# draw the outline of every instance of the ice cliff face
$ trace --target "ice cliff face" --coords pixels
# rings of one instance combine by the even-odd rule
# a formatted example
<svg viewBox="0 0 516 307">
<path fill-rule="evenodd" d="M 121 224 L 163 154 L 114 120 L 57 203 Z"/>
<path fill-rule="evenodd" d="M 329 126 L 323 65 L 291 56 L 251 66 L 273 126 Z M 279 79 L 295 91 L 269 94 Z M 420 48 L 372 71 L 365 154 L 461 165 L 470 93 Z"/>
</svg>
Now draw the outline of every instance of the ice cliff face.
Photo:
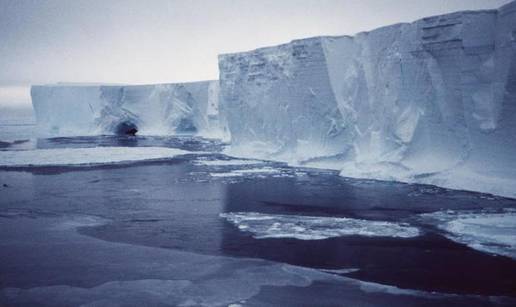
<svg viewBox="0 0 516 307">
<path fill-rule="evenodd" d="M 397 24 L 354 36 L 309 38 L 274 47 L 263 48 L 248 52 L 220 55 L 219 60 L 220 80 L 194 83 L 131 86 L 76 86 L 70 85 L 36 86 L 32 87 L 32 97 L 40 135 L 80 135 L 130 133 L 137 129 L 138 134 L 193 134 L 211 137 L 221 136 L 228 128 L 231 135 L 231 152 L 239 155 L 284 160 L 295 164 L 338 169 L 346 176 L 435 184 L 441 186 L 487 192 L 516 198 L 516 1 L 497 10 L 461 12 L 427 18 L 408 24 Z"/>
<path fill-rule="evenodd" d="M 233 153 L 285 160 L 295 163 L 342 169 L 342 175 L 347 176 L 429 183 L 448 187 L 481 191 L 516 197 L 516 1 L 497 10 L 461 12 L 426 18 L 410 24 L 398 24 L 350 37 L 320 37 L 294 41 L 288 44 L 241 53 L 221 55 L 219 59 L 221 94 L 221 110 L 231 133 Z"/>
<path fill-rule="evenodd" d="M 175 84 L 117 86 L 99 85 L 55 85 L 33 86 L 31 90 L 32 101 L 37 121 L 39 134 L 46 136 L 83 135 L 128 133 L 132 129 L 136 129 L 138 134 L 166 135 L 171 134 L 197 134 L 207 136 L 216 136 L 220 135 L 218 120 L 218 81 L 199 82 Z"/>
<path fill-rule="evenodd" d="M 323 39 L 315 38 L 293 42 L 289 44 L 238 54 L 223 55 L 219 57 L 219 63 L 221 83 L 222 112 L 225 116 L 231 133 L 232 144 L 234 149 L 240 148 L 269 157 L 297 157 L 322 156 L 342 153 L 349 139 L 349 133 L 346 128 L 347 122 L 337 105 L 328 72 L 328 63 L 323 50 Z"/>
</svg>

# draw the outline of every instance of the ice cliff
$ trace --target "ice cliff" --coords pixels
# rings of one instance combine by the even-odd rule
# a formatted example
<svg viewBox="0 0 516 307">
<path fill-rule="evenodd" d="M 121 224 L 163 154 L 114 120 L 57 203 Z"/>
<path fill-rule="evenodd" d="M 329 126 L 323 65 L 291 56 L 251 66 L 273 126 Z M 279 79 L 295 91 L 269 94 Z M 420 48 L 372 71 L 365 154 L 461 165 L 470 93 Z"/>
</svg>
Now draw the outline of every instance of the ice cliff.
<svg viewBox="0 0 516 307">
<path fill-rule="evenodd" d="M 162 135 L 173 134 L 194 134 L 206 136 L 219 136 L 221 132 L 218 128 L 218 99 L 219 88 L 218 81 L 204 81 L 200 82 L 173 84 L 143 85 L 83 85 L 63 84 L 36 86 L 31 87 L 32 101 L 37 121 L 37 132 L 43 136 L 68 136 L 106 134 L 121 134 L 130 133 Z"/>
<path fill-rule="evenodd" d="M 427 18 L 408 24 L 397 24 L 354 36 L 308 38 L 278 46 L 219 56 L 221 111 L 231 133 L 232 145 L 231 152 L 242 155 L 283 160 L 296 164 L 341 169 L 344 176 L 426 183 L 447 187 L 479 191 L 516 197 L 516 1 L 496 10 L 460 12 Z"/>
<path fill-rule="evenodd" d="M 137 130 L 138 134 L 192 134 L 211 137 L 223 135 L 227 128 L 231 135 L 231 154 L 287 161 L 293 164 L 338 169 L 343 176 L 425 183 L 516 197 L 516 1 L 495 10 L 460 12 L 426 18 L 410 23 L 393 25 L 351 36 L 307 38 L 278 46 L 219 56 L 220 81 L 173 84 L 126 86 L 92 86 L 66 85 L 36 86 L 32 87 L 32 98 L 40 135 L 81 135 L 131 133 Z"/>
</svg>

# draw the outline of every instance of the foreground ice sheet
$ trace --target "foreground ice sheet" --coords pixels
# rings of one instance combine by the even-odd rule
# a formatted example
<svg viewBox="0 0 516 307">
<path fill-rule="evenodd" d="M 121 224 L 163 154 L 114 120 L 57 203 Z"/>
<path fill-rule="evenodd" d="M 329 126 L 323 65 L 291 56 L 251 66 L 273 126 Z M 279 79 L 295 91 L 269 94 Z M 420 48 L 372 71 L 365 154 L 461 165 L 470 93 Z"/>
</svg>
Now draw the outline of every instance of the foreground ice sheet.
<svg viewBox="0 0 516 307">
<path fill-rule="evenodd" d="M 238 227 L 240 230 L 252 233 L 256 239 L 275 238 L 293 238 L 301 240 L 320 240 L 335 237 L 356 235 L 374 237 L 392 237 L 407 238 L 419 236 L 419 230 L 406 224 L 380 221 L 375 221 L 347 218 L 325 217 L 290 215 L 280 215 L 266 214 L 251 212 L 241 212 L 239 213 L 226 213 L 220 214 L 220 216 Z"/>
<path fill-rule="evenodd" d="M 436 223 L 438 227 L 447 233 L 447 237 L 453 240 L 467 245 L 475 249 L 486 252 L 510 257 L 516 260 L 516 210 L 504 210 L 506 211 L 496 213 L 482 212 L 465 212 L 446 211 L 423 215 L 424 218 Z"/>
<path fill-rule="evenodd" d="M 227 120 L 232 140 L 232 155 L 277 159 L 293 163 L 339 169 L 344 176 L 416 182 L 516 197 L 516 1 L 497 10 L 460 12 L 425 18 L 409 24 L 396 24 L 353 36 L 319 37 L 297 40 L 287 44 L 239 53 L 220 55 L 219 60 L 221 96 L 221 112 Z"/>
<path fill-rule="evenodd" d="M 0 151 L 0 167 L 46 166 L 88 165 L 103 164 L 112 164 L 148 160 L 170 159 L 176 156 L 191 153 L 191 152 L 173 148 L 151 147 L 97 147 L 93 148 L 74 148 L 52 149 L 42 149 L 19 151 Z"/>
</svg>

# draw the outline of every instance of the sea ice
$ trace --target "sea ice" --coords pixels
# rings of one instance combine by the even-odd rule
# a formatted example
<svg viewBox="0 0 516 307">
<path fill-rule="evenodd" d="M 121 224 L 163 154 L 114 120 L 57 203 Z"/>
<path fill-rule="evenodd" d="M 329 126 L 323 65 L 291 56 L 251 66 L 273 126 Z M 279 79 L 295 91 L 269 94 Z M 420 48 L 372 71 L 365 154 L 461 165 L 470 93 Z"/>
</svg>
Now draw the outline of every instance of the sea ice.
<svg viewBox="0 0 516 307">
<path fill-rule="evenodd" d="M 249 160 L 235 159 L 232 159 L 228 160 L 198 160 L 194 162 L 194 163 L 198 165 L 215 166 L 232 166 L 251 165 L 255 165 L 264 163 L 264 161 L 256 160 Z"/>
<path fill-rule="evenodd" d="M 153 160 L 170 159 L 176 156 L 192 153 L 192 152 L 172 148 L 152 147 L 97 147 L 93 148 L 74 148 L 52 149 L 21 150 L 19 151 L 0 151 L 0 167 L 48 166 L 73 166 L 122 163 L 149 160 Z"/>
<path fill-rule="evenodd" d="M 210 176 L 217 177 L 240 177 L 246 175 L 260 175 L 279 174 L 280 170 L 274 168 L 268 167 L 262 167 L 264 168 L 259 168 L 243 169 L 233 170 L 229 172 L 219 173 L 210 173 Z"/>
<path fill-rule="evenodd" d="M 254 237 L 258 239 L 273 238 L 293 238 L 301 240 L 320 240 L 334 237 L 355 235 L 371 237 L 388 237 L 409 238 L 418 236 L 419 232 L 418 228 L 402 223 L 345 218 L 312 216 L 267 214 L 252 212 L 232 212 L 230 213 L 223 213 L 219 215 L 243 231 L 252 233 Z"/>
<path fill-rule="evenodd" d="M 444 211 L 422 215 L 425 220 L 436 224 L 436 226 L 446 232 L 447 237 L 457 242 L 465 244 L 474 249 L 489 253 L 507 256 L 516 259 L 516 210 L 508 209 L 501 212 L 466 212 Z"/>
</svg>

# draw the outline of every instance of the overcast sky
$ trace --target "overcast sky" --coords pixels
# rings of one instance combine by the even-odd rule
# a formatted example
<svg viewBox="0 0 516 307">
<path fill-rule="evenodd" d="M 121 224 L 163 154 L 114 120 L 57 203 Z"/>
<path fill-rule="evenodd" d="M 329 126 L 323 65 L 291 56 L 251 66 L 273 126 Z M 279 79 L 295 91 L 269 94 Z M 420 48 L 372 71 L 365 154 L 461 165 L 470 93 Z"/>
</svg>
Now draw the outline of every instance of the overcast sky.
<svg viewBox="0 0 516 307">
<path fill-rule="evenodd" d="M 467 9 L 496 8 L 511 0 L 255 0 L 194 0 L 190 1 L 160 0 L 57 0 L 53 1 L 37 0 L 0 0 L 0 85 L 15 84 L 46 83 L 62 81 L 75 82 L 143 83 L 176 82 L 218 78 L 217 54 L 254 49 L 258 47 L 283 43 L 293 39 L 319 35 L 336 35 L 351 34 L 398 22 L 408 22 L 426 16 Z"/>
</svg>

